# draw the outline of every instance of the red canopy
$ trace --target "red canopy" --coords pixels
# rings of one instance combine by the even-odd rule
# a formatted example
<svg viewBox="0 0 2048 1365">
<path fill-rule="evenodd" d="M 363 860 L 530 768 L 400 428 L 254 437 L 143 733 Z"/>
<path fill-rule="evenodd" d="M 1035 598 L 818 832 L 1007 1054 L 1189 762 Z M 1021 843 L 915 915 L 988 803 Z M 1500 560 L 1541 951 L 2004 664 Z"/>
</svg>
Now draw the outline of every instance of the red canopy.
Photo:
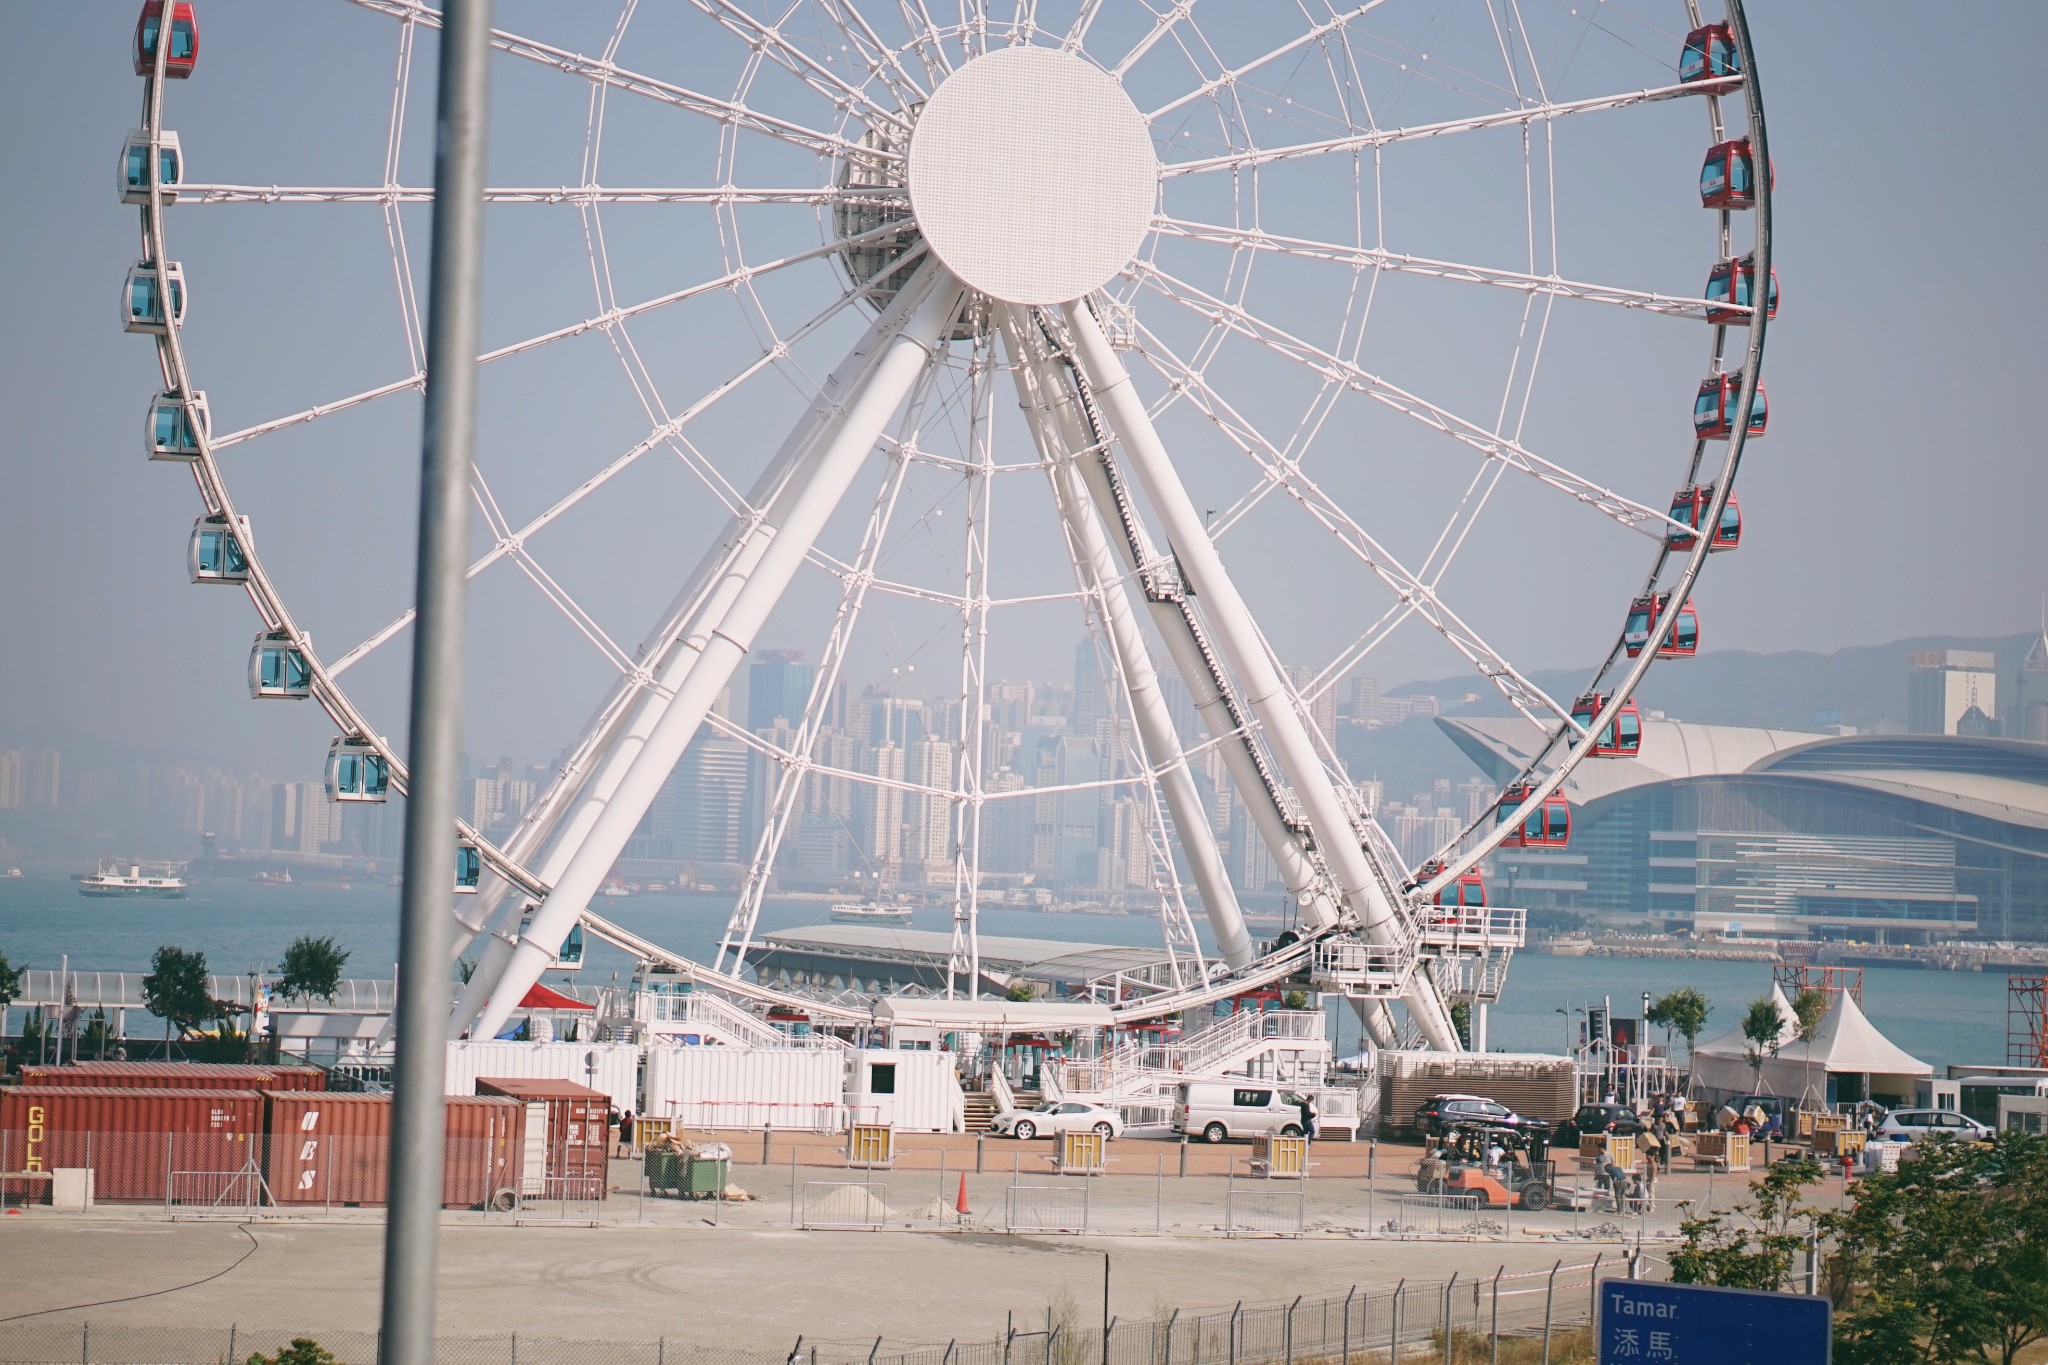
<svg viewBox="0 0 2048 1365">
<path fill-rule="evenodd" d="M 595 1011 L 595 1005 L 581 1002 L 542 983 L 535 983 L 525 994 L 517 1007 L 521 1009 Z"/>
</svg>

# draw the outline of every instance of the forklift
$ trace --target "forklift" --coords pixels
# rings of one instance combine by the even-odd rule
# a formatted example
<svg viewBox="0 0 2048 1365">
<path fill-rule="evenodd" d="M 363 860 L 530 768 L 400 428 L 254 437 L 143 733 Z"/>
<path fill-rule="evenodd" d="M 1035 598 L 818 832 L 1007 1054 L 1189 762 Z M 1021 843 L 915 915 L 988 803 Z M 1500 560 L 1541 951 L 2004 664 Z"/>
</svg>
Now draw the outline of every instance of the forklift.
<svg viewBox="0 0 2048 1365">
<path fill-rule="evenodd" d="M 1534 1212 L 1552 1206 L 1556 1164 L 1547 1158 L 1546 1137 L 1504 1130 L 1457 1127 L 1450 1131 L 1443 1146 L 1424 1158 L 1417 1167 L 1417 1188 L 1420 1193 L 1476 1196 L 1481 1207 L 1506 1209 L 1511 1206 Z M 1499 1165 L 1489 1168 L 1484 1158 L 1488 1144 L 1499 1145 L 1503 1154 Z"/>
</svg>

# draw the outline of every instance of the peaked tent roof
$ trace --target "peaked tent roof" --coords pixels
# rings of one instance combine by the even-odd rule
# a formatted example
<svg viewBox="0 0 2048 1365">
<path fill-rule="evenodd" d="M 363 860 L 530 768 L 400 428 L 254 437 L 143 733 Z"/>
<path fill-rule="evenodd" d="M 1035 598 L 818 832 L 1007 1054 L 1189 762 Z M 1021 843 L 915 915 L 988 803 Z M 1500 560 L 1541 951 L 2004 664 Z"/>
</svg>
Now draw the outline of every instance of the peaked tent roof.
<svg viewBox="0 0 2048 1365">
<path fill-rule="evenodd" d="M 1751 1046 L 1739 1024 L 1726 1032 L 1698 1045 L 1693 1052 L 1694 1056 L 1722 1057 L 1746 1060 Z M 1781 1053 L 1798 1042 L 1797 1017 L 1789 1001 L 1778 984 L 1774 981 L 1768 998 L 1778 1006 L 1781 1024 L 1778 1040 Z"/>
<path fill-rule="evenodd" d="M 1811 1044 L 1795 1041 L 1781 1049 L 1780 1059 L 1797 1064 L 1821 1063 L 1829 1072 L 1932 1076 L 1932 1067 L 1893 1044 L 1869 1020 L 1849 991 L 1838 991 Z"/>
<path fill-rule="evenodd" d="M 595 1005 L 583 1002 L 540 983 L 536 982 L 525 994 L 516 1008 L 522 1009 L 594 1011 Z"/>
</svg>

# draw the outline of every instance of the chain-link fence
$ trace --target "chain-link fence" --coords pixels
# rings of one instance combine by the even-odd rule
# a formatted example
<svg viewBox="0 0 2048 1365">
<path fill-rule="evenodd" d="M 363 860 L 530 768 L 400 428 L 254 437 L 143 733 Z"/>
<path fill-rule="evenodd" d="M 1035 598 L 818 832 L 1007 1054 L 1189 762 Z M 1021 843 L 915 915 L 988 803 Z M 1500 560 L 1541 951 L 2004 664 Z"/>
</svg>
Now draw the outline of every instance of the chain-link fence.
<svg viewBox="0 0 2048 1365">
<path fill-rule="evenodd" d="M 1343 1293 L 1106 1323 L 1047 1311 L 1042 1321 L 1016 1322 L 995 1338 L 924 1345 L 791 1337 L 789 1345 L 748 1349 L 709 1347 L 663 1338 L 635 1341 L 575 1340 L 513 1334 L 440 1338 L 435 1355 L 445 1365 L 1099 1365 L 1395 1365 L 1453 1358 L 1480 1360 L 1474 1351 L 1500 1339 L 1539 1337 L 1583 1328 L 1591 1322 L 1599 1282 L 1647 1269 L 1647 1262 L 1599 1258 L 1545 1271 L 1351 1289 Z M 0 1337 L 0 1365 L 235 1365 L 258 1354 L 274 1355 L 300 1333 L 277 1329 L 136 1327 L 15 1322 Z M 318 1344 L 346 1365 L 373 1365 L 379 1344 L 373 1332 L 320 1333 Z"/>
</svg>

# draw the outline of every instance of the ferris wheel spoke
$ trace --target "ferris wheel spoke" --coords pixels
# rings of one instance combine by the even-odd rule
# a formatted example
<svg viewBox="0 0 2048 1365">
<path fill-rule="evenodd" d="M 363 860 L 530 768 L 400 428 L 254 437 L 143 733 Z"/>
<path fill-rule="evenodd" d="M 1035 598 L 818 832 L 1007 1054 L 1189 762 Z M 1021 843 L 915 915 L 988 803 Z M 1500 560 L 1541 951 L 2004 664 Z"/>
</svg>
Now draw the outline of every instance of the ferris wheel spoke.
<svg viewBox="0 0 2048 1365">
<path fill-rule="evenodd" d="M 482 192 L 484 202 L 547 205 L 673 204 L 718 206 L 772 204 L 826 207 L 843 204 L 893 206 L 907 202 L 900 193 L 830 187 L 742 188 L 734 186 L 694 187 L 611 187 L 596 185 L 564 185 L 560 186 L 488 187 Z M 433 188 L 397 185 L 353 186 L 252 185 L 195 183 L 178 187 L 177 202 L 180 207 L 231 204 L 364 203 L 387 204 L 432 203 Z"/>
<path fill-rule="evenodd" d="M 1509 702 L 1541 728 L 1570 717 L 1570 711 L 1533 683 L 1452 610 L 1429 584 L 1409 570 L 1303 470 L 1298 458 L 1277 447 L 1212 387 L 1205 374 L 1183 365 L 1153 334 L 1141 328 L 1142 354 L 1163 378 L 1187 392 L 1192 406 L 1258 467 L 1263 481 L 1287 495 L 1389 588 L 1401 606 L 1420 616 L 1483 676 L 1489 679 Z"/>
<path fill-rule="evenodd" d="M 839 156 L 862 150 L 857 145 L 837 136 L 755 111 L 735 102 L 723 100 L 624 68 L 609 60 L 589 58 L 502 30 L 492 29 L 491 45 L 501 52 L 685 110 L 740 131 L 753 132 L 812 150 L 823 156 Z M 348 0 L 361 8 L 439 29 L 442 15 L 419 0 Z M 887 157 L 889 153 L 870 151 L 866 155 Z"/>
<path fill-rule="evenodd" d="M 876 104 L 861 88 L 851 84 L 812 57 L 777 28 L 750 15 L 731 0 L 690 0 L 691 4 L 742 40 L 768 51 L 780 66 L 837 105 L 859 106 L 867 122 L 882 121 L 907 131 L 909 123 L 900 111 Z"/>
<path fill-rule="evenodd" d="M 927 98 L 930 91 L 913 80 L 897 49 L 884 41 L 858 9 L 853 0 L 817 0 L 818 6 L 837 27 L 850 46 L 860 49 L 871 70 L 892 92 L 902 106 L 906 108 Z"/>
<path fill-rule="evenodd" d="M 1446 261 L 1405 253 L 1273 234 L 1252 228 L 1235 228 L 1162 216 L 1154 221 L 1154 229 L 1170 236 L 1233 248 L 1272 253 L 1299 259 L 1320 260 L 1351 267 L 1406 273 L 1506 288 L 1522 293 L 1583 300 L 1663 315 L 1698 320 L 1705 316 L 1708 300 L 1666 295 L 1531 273 Z M 1748 306 L 1715 302 L 1712 307 L 1734 314 L 1748 314 Z"/>
<path fill-rule="evenodd" d="M 1313 25 L 1293 39 L 1238 67 L 1222 71 L 1175 99 L 1145 114 L 1148 122 L 1155 121 L 1190 104 L 1210 97 L 1237 84 L 1256 71 L 1303 48 L 1317 44 L 1383 4 L 1386 0 L 1369 0 L 1352 9 L 1334 15 L 1326 21 Z"/>
<path fill-rule="evenodd" d="M 1061 47 L 1068 52 L 1075 52 L 1084 49 L 1088 34 L 1101 11 L 1103 0 L 1083 0 L 1063 37 Z"/>
<path fill-rule="evenodd" d="M 1662 540 L 1673 526 L 1691 533 L 1665 511 L 1638 503 L 1527 450 L 1524 446 L 1412 394 L 1351 363 L 1255 317 L 1242 307 L 1219 300 L 1141 260 L 1132 265 L 1145 284 L 1194 314 L 1244 337 L 1320 375 L 1334 378 L 1367 397 L 1563 493 L 1636 533 Z"/>
<path fill-rule="evenodd" d="M 1573 116 L 1741 88 L 1742 78 L 1737 76 L 1652 88 L 1567 102 L 1544 102 L 1473 117 L 1405 127 L 1367 130 L 1345 136 L 1266 148 L 1252 148 L 1201 159 L 1161 164 L 1161 175 L 1168 178 L 1224 170 L 1242 170 L 1289 160 L 1328 155 L 1349 155 L 1398 143 L 1500 127 L 1516 127 Z"/>
<path fill-rule="evenodd" d="M 1110 70 L 1110 74 L 1121 79 L 1131 67 L 1174 31 L 1193 11 L 1197 0 L 1169 0 L 1169 7 L 1164 14 L 1155 12 L 1153 26 Z"/>
<path fill-rule="evenodd" d="M 569 325 L 479 355 L 478 364 L 487 364 L 613 326 L 624 320 L 705 295 L 724 291 L 774 272 L 837 254 L 847 243 L 881 239 L 901 230 L 887 225 L 850 238 L 757 265 L 743 266 L 720 277 L 628 306 L 614 308 Z M 327 404 L 319 405 L 215 438 L 211 448 L 219 450 L 287 428 L 316 420 L 398 393 L 424 388 L 425 373 L 418 373 Z"/>
<path fill-rule="evenodd" d="M 392 257 L 395 284 L 410 366 L 416 372 L 424 368 L 425 339 L 423 318 L 417 300 L 406 237 L 395 206 L 388 203 L 382 206 L 388 248 Z M 403 143 L 416 24 L 401 23 L 386 144 L 383 178 L 387 184 L 395 182 Z"/>
</svg>

